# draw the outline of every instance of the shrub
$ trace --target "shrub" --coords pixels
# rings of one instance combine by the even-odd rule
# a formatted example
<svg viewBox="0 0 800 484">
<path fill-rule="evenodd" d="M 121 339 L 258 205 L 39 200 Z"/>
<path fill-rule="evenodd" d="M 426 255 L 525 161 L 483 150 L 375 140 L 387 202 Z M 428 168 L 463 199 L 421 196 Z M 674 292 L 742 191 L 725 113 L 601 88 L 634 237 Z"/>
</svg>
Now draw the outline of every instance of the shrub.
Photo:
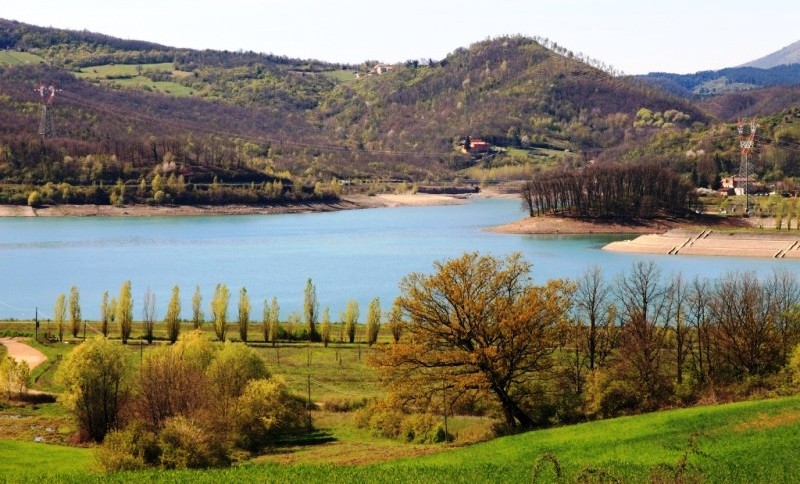
<svg viewBox="0 0 800 484">
<path fill-rule="evenodd" d="M 183 416 L 178 416 L 168 420 L 159 435 L 159 445 L 161 450 L 160 463 L 164 469 L 178 469 L 216 467 L 226 466 L 230 464 L 230 460 L 226 451 L 225 439 L 220 438 L 208 429 L 203 428 L 195 422 Z"/>
<path fill-rule="evenodd" d="M 289 394 L 285 382 L 281 379 L 268 379 L 250 380 L 238 400 L 237 410 L 234 420 L 234 433 L 237 446 L 250 451 L 256 451 L 275 442 L 276 438 L 283 435 L 310 428 L 303 402 Z"/>
<path fill-rule="evenodd" d="M 156 436 L 139 423 L 133 423 L 121 430 L 113 430 L 107 434 L 102 445 L 97 448 L 95 457 L 103 469 L 109 472 L 143 469 L 158 462 L 160 452 Z"/>
</svg>

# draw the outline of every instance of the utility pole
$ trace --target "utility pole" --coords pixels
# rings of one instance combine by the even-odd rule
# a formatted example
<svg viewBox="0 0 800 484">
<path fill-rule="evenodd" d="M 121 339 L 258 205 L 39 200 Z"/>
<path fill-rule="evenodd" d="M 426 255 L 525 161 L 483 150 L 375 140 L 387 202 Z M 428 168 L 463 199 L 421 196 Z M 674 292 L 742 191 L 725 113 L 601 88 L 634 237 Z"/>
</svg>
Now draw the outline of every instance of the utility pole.
<svg viewBox="0 0 800 484">
<path fill-rule="evenodd" d="M 757 130 L 760 126 L 754 117 L 749 123 L 743 123 L 742 119 L 738 120 L 737 130 L 739 138 L 739 144 L 741 152 L 741 158 L 739 176 L 744 182 L 745 206 L 744 212 L 745 216 L 749 216 L 749 190 L 750 177 L 753 173 L 753 169 L 750 161 L 750 157 L 755 148 Z M 745 124 L 749 128 L 748 133 L 745 133 Z"/>
<path fill-rule="evenodd" d="M 38 318 L 38 305 L 35 309 L 35 338 L 38 343 L 39 340 L 38 335 L 40 324 Z"/>
</svg>

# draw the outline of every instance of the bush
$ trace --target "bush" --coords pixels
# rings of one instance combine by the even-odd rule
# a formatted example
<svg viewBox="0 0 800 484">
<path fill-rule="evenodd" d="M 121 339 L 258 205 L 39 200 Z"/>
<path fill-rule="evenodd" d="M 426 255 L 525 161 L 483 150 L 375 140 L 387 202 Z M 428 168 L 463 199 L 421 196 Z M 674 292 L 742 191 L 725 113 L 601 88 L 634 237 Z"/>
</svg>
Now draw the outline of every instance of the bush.
<svg viewBox="0 0 800 484">
<path fill-rule="evenodd" d="M 222 467 L 231 464 L 227 453 L 225 440 L 206 429 L 201 427 L 193 421 L 183 416 L 179 416 L 168 420 L 159 436 L 159 445 L 161 450 L 160 463 L 162 468 L 169 469 L 176 469 Z"/>
<path fill-rule="evenodd" d="M 98 447 L 95 455 L 97 460 L 103 469 L 109 472 L 143 469 L 158 462 L 160 452 L 156 435 L 148 431 L 142 424 L 132 423 L 122 430 L 113 430 L 107 434 L 102 445 Z"/>
<path fill-rule="evenodd" d="M 40 207 L 42 203 L 41 197 L 38 191 L 32 191 L 29 195 L 27 201 L 28 206 L 35 208 Z"/>
<path fill-rule="evenodd" d="M 237 446 L 250 451 L 257 451 L 264 447 L 274 444 L 276 439 L 281 436 L 310 428 L 303 402 L 289 394 L 285 382 L 281 379 L 272 378 L 255 380 L 250 381 L 239 398 L 234 423 L 234 433 Z"/>
<path fill-rule="evenodd" d="M 374 433 L 381 436 L 411 443 L 433 443 L 444 442 L 447 437 L 443 427 L 439 422 L 439 418 L 431 414 L 407 413 L 392 407 L 383 401 L 373 401 L 357 412 L 355 419 L 357 427 L 368 428 Z"/>
</svg>

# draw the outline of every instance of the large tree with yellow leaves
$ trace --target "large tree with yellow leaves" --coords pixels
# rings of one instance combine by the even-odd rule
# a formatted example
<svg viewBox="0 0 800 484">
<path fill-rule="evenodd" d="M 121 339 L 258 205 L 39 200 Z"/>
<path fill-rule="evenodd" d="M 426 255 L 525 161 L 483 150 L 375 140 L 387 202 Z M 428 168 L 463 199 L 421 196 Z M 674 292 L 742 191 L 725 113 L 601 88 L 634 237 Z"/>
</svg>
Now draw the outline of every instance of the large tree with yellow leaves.
<svg viewBox="0 0 800 484">
<path fill-rule="evenodd" d="M 537 424 L 531 412 L 533 388 L 537 380 L 547 376 L 552 365 L 551 357 L 559 344 L 556 340 L 558 326 L 563 323 L 569 311 L 572 286 L 564 281 L 552 280 L 543 286 L 533 285 L 529 276 L 531 267 L 518 253 L 501 259 L 469 252 L 456 259 L 435 263 L 435 274 L 411 273 L 400 283 L 401 295 L 397 302 L 408 318 L 402 339 L 379 350 L 370 360 L 378 367 L 392 399 L 422 406 L 437 405 L 444 401 L 448 407 L 465 398 L 494 398 L 508 426 L 528 428 Z"/>
</svg>

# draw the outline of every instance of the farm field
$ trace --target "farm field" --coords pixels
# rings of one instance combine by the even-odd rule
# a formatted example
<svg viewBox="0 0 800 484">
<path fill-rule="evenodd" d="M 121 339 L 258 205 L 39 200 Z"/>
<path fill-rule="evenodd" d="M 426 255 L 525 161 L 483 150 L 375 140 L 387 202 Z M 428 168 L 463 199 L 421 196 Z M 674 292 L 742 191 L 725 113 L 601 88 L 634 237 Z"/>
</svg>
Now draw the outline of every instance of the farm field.
<svg viewBox="0 0 800 484">
<path fill-rule="evenodd" d="M 610 482 L 676 481 L 676 477 L 709 482 L 797 482 L 800 477 L 800 465 L 795 458 L 795 443 L 800 435 L 800 397 L 796 397 L 684 409 L 608 420 L 521 434 L 463 448 L 453 448 L 430 455 L 421 455 L 420 446 L 415 446 L 408 457 L 366 465 L 330 465 L 309 459 L 293 465 L 270 463 L 260 465 L 261 459 L 228 469 L 197 471 L 161 471 L 131 472 L 105 475 L 92 471 L 91 451 L 17 442 L 0 441 L 0 473 L 11 482 L 39 481 L 57 476 L 59 482 L 124 482 L 132 480 L 167 482 L 218 482 L 222 481 L 299 482 L 530 482 L 538 462 L 540 482 L 573 481 L 582 477 L 600 479 Z M 62 452 L 69 453 L 69 462 L 63 468 L 56 457 Z M 555 478 L 553 462 L 558 462 L 562 478 Z M 39 462 L 32 472 L 25 463 Z"/>
<path fill-rule="evenodd" d="M 13 51 L 4 51 L 0 50 L 0 65 L 16 65 L 45 62 L 43 58 L 37 55 L 25 52 Z"/>
<path fill-rule="evenodd" d="M 142 89 L 155 91 L 176 96 L 189 96 L 193 94 L 193 89 L 172 81 L 154 81 L 144 75 L 147 71 L 164 72 L 170 73 L 173 78 L 180 78 L 192 75 L 187 72 L 175 70 L 172 63 L 157 63 L 155 64 L 115 64 L 87 67 L 80 70 L 76 75 L 81 78 L 107 85 L 115 85 L 121 87 Z"/>
</svg>

